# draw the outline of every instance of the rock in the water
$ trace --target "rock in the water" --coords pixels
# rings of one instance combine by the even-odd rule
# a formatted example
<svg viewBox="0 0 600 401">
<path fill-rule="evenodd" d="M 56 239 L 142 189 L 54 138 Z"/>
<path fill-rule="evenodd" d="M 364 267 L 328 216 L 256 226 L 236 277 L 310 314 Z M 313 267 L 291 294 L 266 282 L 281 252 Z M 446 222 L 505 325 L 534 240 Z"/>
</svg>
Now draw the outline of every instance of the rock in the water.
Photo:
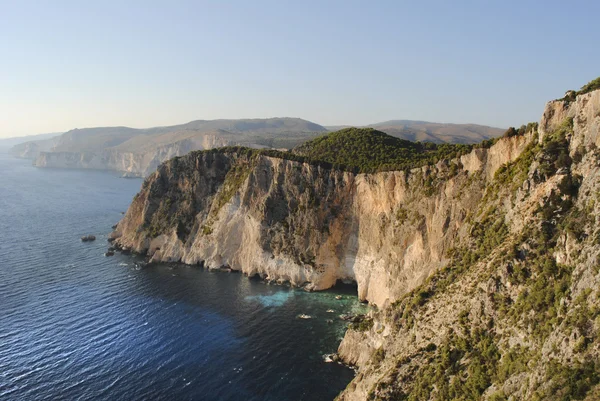
<svg viewBox="0 0 600 401">
<path fill-rule="evenodd" d="M 86 236 L 82 236 L 81 239 L 82 242 L 87 242 L 96 240 L 96 237 L 93 235 L 84 235 Z"/>
<path fill-rule="evenodd" d="M 104 256 L 108 257 L 110 256 L 114 256 L 115 253 L 113 252 L 115 251 L 109 250 L 106 252 L 105 252 Z"/>
</svg>

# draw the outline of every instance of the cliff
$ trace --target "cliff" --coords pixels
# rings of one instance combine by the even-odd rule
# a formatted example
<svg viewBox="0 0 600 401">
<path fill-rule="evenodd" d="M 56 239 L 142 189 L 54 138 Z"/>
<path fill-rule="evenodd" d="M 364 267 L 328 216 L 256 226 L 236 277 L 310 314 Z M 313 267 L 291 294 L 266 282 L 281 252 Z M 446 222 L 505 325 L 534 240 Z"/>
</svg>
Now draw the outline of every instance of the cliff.
<svg viewBox="0 0 600 401">
<path fill-rule="evenodd" d="M 434 271 L 448 264 L 447 252 L 459 238 L 465 235 L 464 222 L 468 214 L 482 198 L 482 189 L 499 166 L 516 159 L 533 137 L 533 132 L 525 135 L 502 139 L 489 148 L 478 148 L 460 158 L 410 170 L 363 174 L 358 174 L 287 159 L 290 155 L 282 152 L 278 158 L 247 150 L 197 152 L 166 162 L 144 182 L 142 189 L 112 235 L 118 246 L 148 255 L 152 261 L 181 261 L 188 264 L 202 263 L 209 268 L 229 267 L 251 275 L 257 274 L 269 280 L 288 281 L 295 285 L 317 290 L 329 288 L 339 280 L 356 280 L 360 298 L 383 308 L 419 284 Z"/>
<path fill-rule="evenodd" d="M 357 174 L 350 154 L 329 151 L 332 136 L 344 140 L 344 133 L 318 139 L 292 153 L 259 151 L 239 148 L 197 152 L 165 162 L 147 180 L 111 236 L 117 246 L 147 255 L 153 261 L 179 261 L 214 268 L 225 266 L 246 273 L 315 290 L 329 288 L 338 280 L 356 280 L 359 298 L 378 307 L 352 324 L 339 347 L 340 359 L 359 368 L 357 375 L 339 400 L 444 400 L 448 399 L 529 400 L 598 399 L 600 378 L 600 233 L 598 229 L 600 177 L 600 90 L 583 90 L 547 104 L 541 121 L 475 148 L 436 148 L 437 155 L 456 155 L 427 165 L 431 152 L 416 145 L 405 146 L 380 136 L 368 136 L 382 152 L 398 157 L 392 146 L 421 161 L 416 168 Z M 357 146 L 354 159 L 366 164 L 357 170 L 376 171 L 386 160 L 372 166 L 363 148 Z M 406 165 L 403 158 L 389 160 L 389 166 Z M 319 157 L 328 164 L 310 158 Z"/>
<path fill-rule="evenodd" d="M 51 138 L 29 141 L 22 143 L 17 144 L 10 148 L 9 153 L 16 157 L 27 159 L 36 159 L 42 152 L 46 152 L 51 150 L 55 145 L 58 139 L 58 134 L 54 134 L 57 136 Z"/>
</svg>

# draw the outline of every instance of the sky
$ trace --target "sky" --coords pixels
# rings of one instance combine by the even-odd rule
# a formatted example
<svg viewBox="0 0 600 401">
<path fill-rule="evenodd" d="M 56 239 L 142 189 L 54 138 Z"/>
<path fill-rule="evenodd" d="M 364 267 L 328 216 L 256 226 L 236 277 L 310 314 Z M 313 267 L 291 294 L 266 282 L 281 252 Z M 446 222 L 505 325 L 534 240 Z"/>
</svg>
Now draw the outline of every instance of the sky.
<svg viewBox="0 0 600 401">
<path fill-rule="evenodd" d="M 97 126 L 130 126 L 139 128 L 183 123 L 199 119 L 234 118 L 300 117 L 323 125 L 363 125 L 393 119 L 405 119 L 458 123 L 475 123 L 500 127 L 516 126 L 540 119 L 545 103 L 600 76 L 599 25 L 600 1 L 400 1 L 307 0 L 299 1 L 111 1 L 53 1 L 0 0 L 0 138 Z"/>
</svg>

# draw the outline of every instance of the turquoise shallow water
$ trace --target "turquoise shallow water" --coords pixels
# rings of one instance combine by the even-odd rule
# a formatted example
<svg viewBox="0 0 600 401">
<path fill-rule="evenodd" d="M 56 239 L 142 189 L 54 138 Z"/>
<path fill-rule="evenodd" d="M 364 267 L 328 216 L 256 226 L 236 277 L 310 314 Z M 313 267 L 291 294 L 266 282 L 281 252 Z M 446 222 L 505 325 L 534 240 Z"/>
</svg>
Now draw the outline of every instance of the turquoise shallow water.
<svg viewBox="0 0 600 401">
<path fill-rule="evenodd" d="M 0 399 L 15 400 L 97 399 L 116 400 L 330 400 L 352 379 L 353 372 L 344 366 L 323 362 L 322 355 L 335 351 L 346 326 L 337 315 L 365 310 L 349 288 L 316 293 L 267 284 L 236 273 L 214 272 L 178 265 L 158 265 L 143 269 L 136 268 L 134 256 L 119 255 L 105 258 L 106 236 L 141 185 L 141 180 L 126 180 L 109 173 L 88 171 L 36 169 L 27 161 L 0 154 L 0 359 Z M 79 236 L 93 233 L 99 238 L 93 243 L 80 243 Z M 298 319 L 299 314 L 309 314 L 313 319 Z"/>
</svg>

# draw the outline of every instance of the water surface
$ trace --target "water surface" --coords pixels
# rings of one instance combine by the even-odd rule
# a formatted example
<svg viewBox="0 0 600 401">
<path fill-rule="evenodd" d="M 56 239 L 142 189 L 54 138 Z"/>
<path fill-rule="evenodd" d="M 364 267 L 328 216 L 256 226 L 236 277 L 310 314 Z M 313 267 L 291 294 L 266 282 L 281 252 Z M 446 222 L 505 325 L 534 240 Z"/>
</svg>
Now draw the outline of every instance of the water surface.
<svg viewBox="0 0 600 401">
<path fill-rule="evenodd" d="M 235 273 L 213 272 L 177 265 L 158 265 L 143 269 L 136 268 L 134 256 L 120 255 L 105 258 L 106 236 L 141 186 L 141 180 L 122 179 L 112 173 L 76 170 L 36 169 L 27 161 L 0 154 L 0 354 L 0 399 L 19 399 L 202 400 L 330 400 L 354 377 L 352 370 L 337 364 L 324 362 L 321 355 L 335 351 L 343 334 L 345 324 L 337 315 L 365 310 L 348 289 L 317 293 L 266 284 Z M 98 239 L 91 243 L 80 243 L 79 237 L 93 233 Z M 299 314 L 309 314 L 313 319 L 298 319 Z"/>
</svg>

